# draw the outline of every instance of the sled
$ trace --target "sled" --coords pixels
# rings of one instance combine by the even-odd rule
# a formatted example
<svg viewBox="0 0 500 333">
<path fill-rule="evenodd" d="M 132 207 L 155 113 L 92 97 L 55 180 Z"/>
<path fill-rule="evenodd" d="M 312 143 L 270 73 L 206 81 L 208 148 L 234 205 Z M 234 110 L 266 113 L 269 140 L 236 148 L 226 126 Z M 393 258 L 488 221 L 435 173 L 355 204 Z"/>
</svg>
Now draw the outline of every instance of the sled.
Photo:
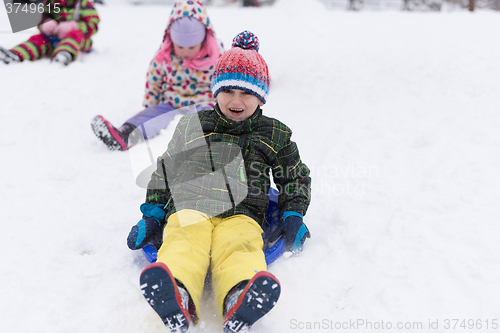
<svg viewBox="0 0 500 333">
<path fill-rule="evenodd" d="M 279 191 L 271 187 L 268 194 L 269 198 L 269 205 L 265 217 L 265 222 L 262 228 L 264 232 L 263 233 L 265 259 L 268 266 L 280 257 L 285 251 L 285 242 L 282 236 L 275 243 L 269 243 L 268 239 L 271 234 L 277 227 L 280 221 L 280 213 L 278 205 L 278 195 Z M 143 254 L 150 263 L 156 262 L 157 258 L 157 249 L 158 245 L 148 244 L 142 248 Z"/>
</svg>

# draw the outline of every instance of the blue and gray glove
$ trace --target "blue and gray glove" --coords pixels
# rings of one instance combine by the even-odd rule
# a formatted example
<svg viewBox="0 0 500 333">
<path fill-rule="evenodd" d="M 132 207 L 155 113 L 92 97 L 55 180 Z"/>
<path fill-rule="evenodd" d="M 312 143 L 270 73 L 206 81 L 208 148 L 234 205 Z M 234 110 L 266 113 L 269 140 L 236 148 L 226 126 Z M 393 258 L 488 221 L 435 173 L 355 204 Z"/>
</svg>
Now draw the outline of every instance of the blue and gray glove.
<svg viewBox="0 0 500 333">
<path fill-rule="evenodd" d="M 274 243 L 282 234 L 285 241 L 285 246 L 287 250 L 293 252 L 291 253 L 297 254 L 301 252 L 306 238 L 310 238 L 310 233 L 307 227 L 303 222 L 303 217 L 301 214 L 294 211 L 288 211 L 283 213 L 282 220 L 276 229 L 269 238 L 269 242 Z"/>
<path fill-rule="evenodd" d="M 149 243 L 162 228 L 164 224 L 164 219 L 166 215 L 163 204 L 154 205 L 147 203 L 143 203 L 140 207 L 140 209 L 143 214 L 142 219 L 137 224 L 133 226 L 127 238 L 127 244 L 130 249 L 135 250 L 140 249 Z"/>
</svg>

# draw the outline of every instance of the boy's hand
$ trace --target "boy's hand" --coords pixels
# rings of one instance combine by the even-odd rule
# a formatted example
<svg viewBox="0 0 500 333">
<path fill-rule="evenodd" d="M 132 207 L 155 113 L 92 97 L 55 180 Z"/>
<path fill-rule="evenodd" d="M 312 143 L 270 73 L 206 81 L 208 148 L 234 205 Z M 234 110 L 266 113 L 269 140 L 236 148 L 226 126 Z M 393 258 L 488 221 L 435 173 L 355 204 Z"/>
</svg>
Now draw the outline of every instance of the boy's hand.
<svg viewBox="0 0 500 333">
<path fill-rule="evenodd" d="M 287 251 L 291 251 L 292 253 L 297 254 L 301 252 L 306 238 L 310 238 L 310 233 L 307 227 L 303 222 L 302 215 L 296 212 L 290 211 L 284 213 L 282 222 L 279 225 L 277 229 L 273 232 L 269 238 L 269 242 L 275 242 L 282 234 L 285 240 L 285 244 Z"/>
<path fill-rule="evenodd" d="M 130 249 L 135 250 L 143 248 L 146 245 L 152 240 L 158 231 L 161 231 L 166 213 L 163 207 L 164 205 L 159 204 L 154 206 L 148 203 L 143 203 L 140 208 L 143 215 L 141 220 L 137 224 L 133 226 L 127 238 L 127 244 Z"/>
</svg>

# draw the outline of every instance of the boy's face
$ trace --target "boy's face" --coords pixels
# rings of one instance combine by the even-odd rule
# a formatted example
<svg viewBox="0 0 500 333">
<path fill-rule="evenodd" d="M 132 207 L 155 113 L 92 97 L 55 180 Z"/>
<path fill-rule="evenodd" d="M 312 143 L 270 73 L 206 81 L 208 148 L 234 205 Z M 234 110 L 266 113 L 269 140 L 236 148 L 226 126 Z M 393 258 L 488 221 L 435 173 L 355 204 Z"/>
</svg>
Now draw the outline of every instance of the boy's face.
<svg viewBox="0 0 500 333">
<path fill-rule="evenodd" d="M 263 106 L 263 104 L 259 98 L 254 95 L 244 91 L 236 89 L 222 89 L 218 94 L 215 100 L 218 104 L 223 115 L 228 118 L 234 121 L 242 121 L 247 119 L 251 117 L 254 113 L 258 105 Z"/>
<path fill-rule="evenodd" d="M 192 60 L 200 51 L 202 47 L 203 43 L 203 42 L 199 44 L 191 47 L 183 47 L 173 43 L 174 54 L 179 57 L 183 60 Z"/>
</svg>

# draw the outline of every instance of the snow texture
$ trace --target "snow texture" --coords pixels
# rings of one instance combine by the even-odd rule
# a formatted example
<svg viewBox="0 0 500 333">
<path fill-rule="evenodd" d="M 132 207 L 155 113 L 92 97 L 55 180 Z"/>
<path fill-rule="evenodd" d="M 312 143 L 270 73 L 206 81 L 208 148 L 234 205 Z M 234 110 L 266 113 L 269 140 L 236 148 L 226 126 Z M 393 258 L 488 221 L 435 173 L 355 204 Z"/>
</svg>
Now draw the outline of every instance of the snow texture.
<svg viewBox="0 0 500 333">
<path fill-rule="evenodd" d="M 248 29 L 260 37 L 260 51 L 271 69 L 271 91 L 263 113 L 281 120 L 292 128 L 303 159 L 312 169 L 313 199 L 305 219 L 312 234 L 301 256 L 280 258 L 269 270 L 281 280 L 282 295 L 274 310 L 252 327 L 252 332 L 382 331 L 390 323 L 393 332 L 445 332 L 480 331 L 500 320 L 498 302 L 500 271 L 500 175 L 500 75 L 499 12 L 444 11 L 439 13 L 412 13 L 396 11 L 327 11 L 322 3 L 311 0 L 282 0 L 263 8 L 221 7 L 207 8 L 217 33 L 228 48 L 235 34 Z M 139 209 L 146 192 L 135 184 L 136 173 L 151 164 L 145 145 L 134 147 L 129 153 L 111 152 L 91 133 L 90 120 L 100 113 L 116 125 L 140 111 L 147 67 L 162 38 L 170 6 L 132 6 L 120 0 L 108 1 L 105 6 L 97 6 L 103 22 L 94 40 L 95 50 L 65 68 L 44 60 L 0 67 L 0 138 L 1 164 L 0 193 L 2 229 L 0 327 L 5 332 L 92 333 L 96 332 L 155 333 L 167 331 L 141 294 L 138 277 L 146 262 L 140 251 L 131 252 L 126 245 L 127 232 L 141 217 Z M 192 332 L 221 332 L 223 320 L 215 309 L 213 293 L 208 290 L 204 295 L 200 324 Z M 0 9 L 0 45 L 8 48 L 27 39 L 35 29 L 11 35 L 4 8 Z M 161 154 L 173 130 L 171 126 L 151 142 L 154 154 Z M 458 327 L 446 329 L 446 320 L 480 320 L 483 329 Z"/>
</svg>

